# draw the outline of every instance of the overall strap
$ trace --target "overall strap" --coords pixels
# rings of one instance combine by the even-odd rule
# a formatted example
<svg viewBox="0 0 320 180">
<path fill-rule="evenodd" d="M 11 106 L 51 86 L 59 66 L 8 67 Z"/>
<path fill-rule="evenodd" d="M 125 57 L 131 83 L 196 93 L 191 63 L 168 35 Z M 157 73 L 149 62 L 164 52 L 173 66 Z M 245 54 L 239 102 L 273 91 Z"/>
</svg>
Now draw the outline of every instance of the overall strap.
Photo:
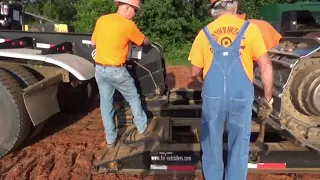
<svg viewBox="0 0 320 180">
<path fill-rule="evenodd" d="M 204 32 L 206 36 L 210 43 L 212 50 L 213 51 L 218 50 L 223 48 L 221 45 L 216 42 L 210 33 L 207 26 L 206 25 L 203 29 Z"/>
<path fill-rule="evenodd" d="M 234 41 L 230 47 L 237 48 L 235 49 L 240 49 L 241 43 L 241 42 L 248 27 L 250 23 L 247 21 L 245 21 L 245 22 L 241 28 L 239 32 Z"/>
</svg>

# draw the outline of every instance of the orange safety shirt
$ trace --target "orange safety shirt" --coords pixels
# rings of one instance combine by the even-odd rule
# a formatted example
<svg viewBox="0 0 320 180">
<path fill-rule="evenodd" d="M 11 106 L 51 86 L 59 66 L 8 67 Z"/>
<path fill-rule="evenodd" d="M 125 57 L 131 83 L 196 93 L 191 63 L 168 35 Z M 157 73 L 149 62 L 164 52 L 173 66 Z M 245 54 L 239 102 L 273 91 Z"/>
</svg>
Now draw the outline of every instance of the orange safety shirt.
<svg viewBox="0 0 320 180">
<path fill-rule="evenodd" d="M 257 19 L 248 19 L 248 21 L 253 23 L 257 25 L 260 30 L 262 35 L 263 35 L 264 41 L 267 48 L 267 50 L 269 50 L 273 48 L 277 45 L 278 45 L 281 38 L 282 38 L 281 34 L 279 34 L 275 28 L 269 23 L 265 21 Z M 246 18 L 246 14 L 245 14 L 238 15 L 239 18 L 244 19 Z"/>
<path fill-rule="evenodd" d="M 133 21 L 129 20 L 117 13 L 114 13 L 102 16 L 97 20 L 94 31 L 92 35 L 91 41 L 96 45 L 96 52 L 95 61 L 102 64 L 113 65 L 119 65 L 124 63 L 127 59 L 129 43 L 130 41 L 134 43 L 139 46 L 143 43 L 145 36 L 141 32 Z"/>
<path fill-rule="evenodd" d="M 267 52 L 266 46 L 265 46 L 263 38 L 259 29 L 255 24 L 251 23 L 247 29 L 241 44 L 241 56 L 242 64 L 247 75 L 250 80 L 253 81 L 253 61 L 258 59 L 262 55 Z M 215 40 L 221 45 L 225 47 L 231 45 L 241 28 L 245 21 L 245 20 L 238 18 L 235 16 L 227 14 L 219 17 L 214 21 L 208 24 L 208 28 L 212 35 Z M 203 78 L 204 78 L 210 67 L 213 59 L 213 55 L 209 41 L 204 34 L 203 30 L 201 30 L 196 37 L 194 41 L 188 58 L 191 62 L 191 64 L 195 66 L 203 69 Z"/>
</svg>

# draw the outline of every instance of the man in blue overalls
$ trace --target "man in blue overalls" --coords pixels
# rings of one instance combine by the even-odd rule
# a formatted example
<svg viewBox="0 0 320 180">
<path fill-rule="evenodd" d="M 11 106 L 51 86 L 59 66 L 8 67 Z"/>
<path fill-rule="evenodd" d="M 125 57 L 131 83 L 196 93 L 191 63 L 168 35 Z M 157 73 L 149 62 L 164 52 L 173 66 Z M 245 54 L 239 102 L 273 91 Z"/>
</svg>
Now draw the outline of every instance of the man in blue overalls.
<svg viewBox="0 0 320 180">
<path fill-rule="evenodd" d="M 251 132 L 252 104 L 254 99 L 253 76 L 253 62 L 256 61 L 260 69 L 262 82 L 264 86 L 264 96 L 260 102 L 260 106 L 258 115 L 262 118 L 268 117 L 272 110 L 272 83 L 273 74 L 271 62 L 267 54 L 267 50 L 262 36 L 257 26 L 242 19 L 236 17 L 236 12 L 239 3 L 235 0 L 211 0 L 211 4 L 209 10 L 212 16 L 216 19 L 200 31 L 194 41 L 190 52 L 189 59 L 192 65 L 190 74 L 194 77 L 202 74 L 204 79 L 202 93 L 202 97 L 203 103 L 202 107 L 201 130 L 201 144 L 203 153 L 202 162 L 204 175 L 207 180 L 222 180 L 224 175 L 224 165 L 222 155 L 222 141 L 224 129 L 224 122 L 227 121 L 228 139 L 228 159 L 225 174 L 225 179 L 232 180 L 246 180 L 247 172 L 250 138 Z"/>
</svg>

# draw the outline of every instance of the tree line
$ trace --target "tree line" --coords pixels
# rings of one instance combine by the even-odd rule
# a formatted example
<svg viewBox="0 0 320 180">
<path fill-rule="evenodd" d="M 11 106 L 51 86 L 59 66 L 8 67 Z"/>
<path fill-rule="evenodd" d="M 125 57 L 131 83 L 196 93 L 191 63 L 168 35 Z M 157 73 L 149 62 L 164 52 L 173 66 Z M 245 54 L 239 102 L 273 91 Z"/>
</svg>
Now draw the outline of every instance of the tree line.
<svg viewBox="0 0 320 180">
<path fill-rule="evenodd" d="M 169 64 L 186 64 L 189 51 L 193 40 L 201 28 L 203 28 L 206 24 L 212 20 L 208 15 L 207 8 L 210 0 L 143 0 L 141 6 L 141 11 L 136 14 L 135 21 L 142 32 L 148 36 L 152 41 L 160 43 L 163 47 L 165 52 L 166 58 Z M 116 6 L 114 0 L 31 0 L 26 6 L 26 11 L 39 15 L 73 26 L 76 32 L 82 32 L 91 33 L 93 30 L 95 22 L 101 15 L 116 12 Z M 246 13 L 248 18 L 258 18 L 258 12 L 261 7 L 268 4 L 282 3 L 282 0 L 240 0 L 241 5 L 240 8 L 239 13 Z"/>
</svg>

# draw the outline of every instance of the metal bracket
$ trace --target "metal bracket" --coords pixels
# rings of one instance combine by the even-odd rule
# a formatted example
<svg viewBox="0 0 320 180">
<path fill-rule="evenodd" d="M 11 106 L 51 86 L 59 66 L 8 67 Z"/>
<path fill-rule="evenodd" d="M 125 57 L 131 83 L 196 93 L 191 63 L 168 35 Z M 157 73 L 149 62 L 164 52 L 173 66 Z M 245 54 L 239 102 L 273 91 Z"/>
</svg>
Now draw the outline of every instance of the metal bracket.
<svg viewBox="0 0 320 180">
<path fill-rule="evenodd" d="M 6 41 L 2 43 L 0 43 L 0 49 L 5 49 L 18 48 L 33 47 L 33 38 L 29 37 L 23 37 L 21 38 L 15 39 Z"/>
<path fill-rule="evenodd" d="M 69 52 L 73 52 L 73 44 L 70 42 L 65 42 L 54 46 L 47 49 L 43 49 L 41 52 L 42 55 L 51 54 L 57 54 Z"/>
</svg>

